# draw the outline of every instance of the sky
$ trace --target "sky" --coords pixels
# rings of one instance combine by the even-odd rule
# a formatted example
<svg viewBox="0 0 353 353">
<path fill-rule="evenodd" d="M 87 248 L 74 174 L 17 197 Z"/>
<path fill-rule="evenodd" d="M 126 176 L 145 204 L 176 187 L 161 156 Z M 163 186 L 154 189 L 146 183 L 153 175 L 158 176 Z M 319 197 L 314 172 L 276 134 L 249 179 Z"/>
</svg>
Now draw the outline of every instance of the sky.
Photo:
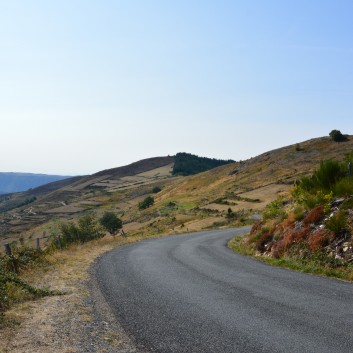
<svg viewBox="0 0 353 353">
<path fill-rule="evenodd" d="M 71 175 L 82 175 L 124 165 L 146 158 L 186 152 L 214 158 L 244 160 L 273 149 L 329 134 L 335 128 L 346 134 L 353 134 L 353 0 L 298 0 L 294 1 L 272 0 L 124 0 L 50 0 L 0 0 L 0 172 L 26 172 Z"/>
</svg>

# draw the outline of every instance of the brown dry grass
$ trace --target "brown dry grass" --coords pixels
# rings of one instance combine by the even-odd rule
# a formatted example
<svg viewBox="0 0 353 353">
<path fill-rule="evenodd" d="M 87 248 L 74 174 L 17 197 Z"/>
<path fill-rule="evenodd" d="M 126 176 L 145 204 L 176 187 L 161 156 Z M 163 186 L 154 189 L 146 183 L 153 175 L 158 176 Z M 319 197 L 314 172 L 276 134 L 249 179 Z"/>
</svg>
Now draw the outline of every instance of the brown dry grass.
<svg viewBox="0 0 353 353">
<path fill-rule="evenodd" d="M 86 283 L 88 279 L 88 268 L 99 255 L 116 247 L 146 239 L 146 237 L 140 236 L 124 238 L 107 236 L 103 238 L 81 245 L 72 245 L 69 249 L 46 256 L 50 265 L 30 270 L 24 274 L 24 278 L 30 283 L 38 287 L 44 287 L 49 286 L 51 289 L 61 291 L 63 295 L 53 296 L 30 302 L 20 303 L 5 313 L 5 327 L 0 328 L 0 352 L 13 352 L 18 353 L 28 352 L 32 353 L 49 352 L 61 353 L 78 352 L 77 344 L 86 338 L 82 336 L 82 323 L 93 320 L 91 309 L 82 304 L 89 294 Z M 108 339 L 112 346 L 118 347 L 126 338 L 117 337 L 115 332 L 110 330 L 109 337 L 101 337 L 102 341 Z"/>
<path fill-rule="evenodd" d="M 147 221 L 141 224 L 133 224 L 129 234 L 134 235 L 127 238 L 109 236 L 80 245 L 73 245 L 67 250 L 59 251 L 47 256 L 49 265 L 31 270 L 25 273 L 24 278 L 30 283 L 38 287 L 48 286 L 52 289 L 62 291 L 64 295 L 48 297 L 35 301 L 18 304 L 6 313 L 7 326 L 0 329 L 0 352 L 41 352 L 66 353 L 78 351 L 77 342 L 84 340 L 81 328 L 83 322 L 93 320 L 91 309 L 82 304 L 89 294 L 86 283 L 88 276 L 88 268 L 99 255 L 116 247 L 150 238 L 149 234 L 155 234 L 154 236 L 164 236 L 180 232 L 197 231 L 213 226 L 214 222 L 225 220 L 221 217 L 211 217 L 199 220 L 192 220 L 188 215 L 179 215 L 176 220 L 176 226 L 172 224 L 163 230 L 163 234 L 157 234 L 158 228 L 152 233 Z M 117 337 L 115 332 L 110 332 L 108 338 L 112 345 L 118 347 L 126 341 L 126 337 Z M 103 341 L 108 337 L 102 337 Z"/>
</svg>

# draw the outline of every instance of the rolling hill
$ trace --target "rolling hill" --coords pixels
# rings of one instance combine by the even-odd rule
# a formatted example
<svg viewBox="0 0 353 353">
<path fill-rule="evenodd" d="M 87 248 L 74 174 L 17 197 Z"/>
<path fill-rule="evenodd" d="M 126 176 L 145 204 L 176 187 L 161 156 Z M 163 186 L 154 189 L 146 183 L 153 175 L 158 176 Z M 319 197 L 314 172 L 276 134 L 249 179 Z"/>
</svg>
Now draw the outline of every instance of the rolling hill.
<svg viewBox="0 0 353 353">
<path fill-rule="evenodd" d="M 70 178 L 69 176 L 49 175 L 43 174 L 21 173 L 14 173 L 0 172 L 0 194 L 5 194 L 25 191 L 31 188 L 35 188 L 39 186 L 60 180 Z"/>
<path fill-rule="evenodd" d="M 140 232 L 148 234 L 189 231 L 248 223 L 270 202 L 282 194 L 287 194 L 296 179 L 309 174 L 319 166 L 321 160 L 332 158 L 342 160 L 345 154 L 353 150 L 353 136 L 348 136 L 348 141 L 339 143 L 333 141 L 328 137 L 317 138 L 264 153 L 248 160 L 226 164 L 199 174 L 188 176 L 173 176 L 174 157 L 156 157 L 133 163 L 127 166 L 105 170 L 89 176 L 78 177 L 56 182 L 27 191 L 2 197 L 0 204 L 0 235 L 3 242 L 15 241 L 20 235 L 28 237 L 45 232 L 55 232 L 55 224 L 70 219 L 74 219 L 89 211 L 93 211 L 99 216 L 106 210 L 114 211 L 123 219 L 125 231 L 132 234 Z M 153 206 L 145 210 L 139 210 L 138 205 L 147 195 L 152 195 L 155 201 Z M 231 221 L 226 217 L 229 207 L 235 216 Z M 158 185 L 162 191 L 152 194 L 152 188 Z M 26 199 L 28 203 L 21 205 Z"/>
</svg>

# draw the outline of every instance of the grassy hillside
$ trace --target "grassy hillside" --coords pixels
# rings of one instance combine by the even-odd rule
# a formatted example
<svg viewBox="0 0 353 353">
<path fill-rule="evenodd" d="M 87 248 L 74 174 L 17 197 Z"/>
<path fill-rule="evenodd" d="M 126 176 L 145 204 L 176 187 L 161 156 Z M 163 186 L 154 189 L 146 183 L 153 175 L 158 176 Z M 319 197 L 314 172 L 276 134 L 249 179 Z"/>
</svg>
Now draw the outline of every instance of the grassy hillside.
<svg viewBox="0 0 353 353">
<path fill-rule="evenodd" d="M 310 175 L 319 165 L 321 160 L 332 158 L 342 160 L 344 154 L 353 150 L 353 138 L 349 136 L 348 141 L 340 143 L 333 142 L 329 137 L 318 138 L 270 151 L 245 161 L 230 163 L 199 174 L 184 177 L 172 175 L 173 157 L 161 157 L 144 160 L 124 167 L 103 171 L 93 175 L 74 179 L 67 184 L 57 188 L 44 187 L 20 194 L 14 194 L 10 199 L 0 202 L 0 208 L 4 209 L 13 203 L 36 197 L 36 201 L 0 214 L 0 222 L 1 242 L 12 242 L 22 236 L 32 245 L 36 237 L 56 231 L 56 224 L 66 220 L 74 220 L 88 212 L 94 212 L 99 217 L 106 209 L 115 212 L 123 219 L 125 230 L 131 235 L 140 233 L 149 234 L 180 232 L 250 223 L 268 203 L 273 201 L 279 196 L 288 194 L 295 181 L 306 175 Z M 139 209 L 138 204 L 151 194 L 155 199 L 153 206 L 143 210 Z M 160 192 L 152 193 L 154 186 L 161 188 Z"/>
<path fill-rule="evenodd" d="M 30 319 L 30 328 L 42 321 L 44 312 L 56 328 L 57 324 L 52 314 L 58 307 L 63 308 L 62 318 L 65 325 L 86 299 L 82 286 L 90 263 L 100 254 L 116 246 L 157 236 L 255 223 L 250 238 L 237 238 L 230 245 L 242 253 L 258 256 L 266 262 L 312 273 L 318 273 L 353 280 L 351 260 L 353 255 L 351 234 L 353 228 L 351 187 L 343 181 L 339 188 L 332 188 L 342 200 L 333 199 L 327 207 L 327 195 L 331 190 L 326 190 L 323 196 L 314 189 L 305 197 L 313 207 L 306 209 L 304 204 L 296 204 L 294 182 L 311 175 L 319 168 L 322 160 L 332 159 L 343 161 L 345 154 L 353 152 L 353 137 L 349 136 L 347 141 L 338 144 L 327 138 L 319 138 L 271 151 L 246 161 L 230 163 L 199 174 L 184 177 L 172 175 L 173 163 L 170 157 L 162 157 L 141 161 L 125 167 L 104 171 L 91 176 L 80 177 L 47 185 L 27 192 L 8 196 L 0 202 L 0 208 L 26 199 L 28 203 L 0 214 L 1 244 L 10 243 L 13 249 L 13 259 L 0 255 L 0 295 L 2 303 L 0 307 L 0 330 L 3 337 L 13 337 L 13 325 L 24 312 Z M 97 221 L 107 211 L 112 211 L 121 218 L 127 238 L 104 234 Z M 17 304 L 27 300 L 48 296 L 52 296 L 38 301 L 32 306 L 45 308 L 33 313 Z M 40 238 L 41 246 L 48 251 L 39 252 L 35 250 L 36 238 Z M 19 276 L 11 273 L 14 265 L 18 268 Z M 59 293 L 65 294 L 62 299 L 50 295 Z M 307 178 L 310 191 L 314 178 Z M 62 251 L 56 251 L 60 246 L 57 236 L 61 237 Z M 326 205 L 318 203 L 321 195 Z M 264 223 L 258 222 L 261 213 Z M 345 194 L 343 198 L 339 194 L 343 190 Z M 18 246 L 20 238 L 24 246 Z M 153 201 L 146 204 L 146 198 Z"/>
</svg>

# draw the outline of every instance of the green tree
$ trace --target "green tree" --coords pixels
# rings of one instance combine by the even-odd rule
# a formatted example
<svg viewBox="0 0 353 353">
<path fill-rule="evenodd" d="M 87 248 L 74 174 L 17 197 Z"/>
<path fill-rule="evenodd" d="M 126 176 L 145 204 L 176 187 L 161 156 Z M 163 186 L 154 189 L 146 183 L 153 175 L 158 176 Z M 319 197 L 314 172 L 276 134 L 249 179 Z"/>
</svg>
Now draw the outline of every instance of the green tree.
<svg viewBox="0 0 353 353">
<path fill-rule="evenodd" d="M 122 228 L 122 220 L 117 217 L 115 213 L 111 212 L 105 212 L 101 218 L 100 219 L 100 223 L 106 231 L 108 231 L 113 237 L 118 231 L 118 230 Z"/>
<path fill-rule="evenodd" d="M 146 197 L 142 202 L 140 202 L 138 206 L 140 210 L 148 208 L 154 204 L 154 198 L 151 196 Z"/>
<path fill-rule="evenodd" d="M 347 140 L 347 138 L 338 130 L 332 130 L 329 135 L 333 141 L 338 142 L 342 142 Z"/>
<path fill-rule="evenodd" d="M 227 212 L 226 217 L 229 221 L 235 217 L 235 215 L 231 208 L 228 208 Z"/>
</svg>

